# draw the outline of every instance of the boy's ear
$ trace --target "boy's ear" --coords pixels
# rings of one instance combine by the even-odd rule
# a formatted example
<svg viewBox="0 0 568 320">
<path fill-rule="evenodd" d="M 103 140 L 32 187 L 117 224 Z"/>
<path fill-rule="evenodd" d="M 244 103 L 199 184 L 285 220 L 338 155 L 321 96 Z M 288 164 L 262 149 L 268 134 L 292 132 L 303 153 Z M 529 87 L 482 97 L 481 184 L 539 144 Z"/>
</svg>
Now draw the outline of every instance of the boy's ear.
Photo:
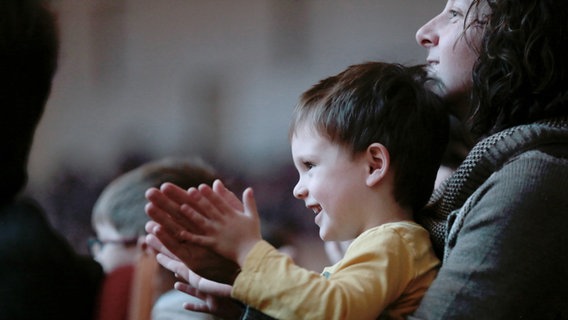
<svg viewBox="0 0 568 320">
<path fill-rule="evenodd" d="M 369 170 L 366 181 L 366 184 L 370 187 L 375 185 L 383 179 L 390 167 L 390 155 L 387 148 L 383 145 L 379 143 L 372 143 L 367 149 L 366 154 Z"/>
</svg>

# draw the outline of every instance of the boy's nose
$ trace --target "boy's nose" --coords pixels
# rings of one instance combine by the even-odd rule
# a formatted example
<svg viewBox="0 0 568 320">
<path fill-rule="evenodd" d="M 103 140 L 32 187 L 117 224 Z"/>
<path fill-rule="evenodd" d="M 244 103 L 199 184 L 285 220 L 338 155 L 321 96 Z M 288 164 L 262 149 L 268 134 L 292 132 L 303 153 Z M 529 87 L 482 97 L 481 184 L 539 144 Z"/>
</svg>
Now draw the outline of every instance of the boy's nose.
<svg viewBox="0 0 568 320">
<path fill-rule="evenodd" d="M 295 198 L 296 197 L 298 199 L 305 199 L 308 193 L 307 188 L 302 185 L 298 182 L 294 188 L 293 193 Z"/>
</svg>

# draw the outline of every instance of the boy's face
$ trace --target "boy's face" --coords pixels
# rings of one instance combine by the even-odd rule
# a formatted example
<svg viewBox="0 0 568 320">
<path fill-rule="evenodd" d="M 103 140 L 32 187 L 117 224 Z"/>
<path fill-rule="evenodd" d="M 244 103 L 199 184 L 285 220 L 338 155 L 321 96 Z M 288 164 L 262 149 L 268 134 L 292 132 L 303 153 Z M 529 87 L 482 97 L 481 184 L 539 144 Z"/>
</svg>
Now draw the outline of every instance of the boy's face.
<svg viewBox="0 0 568 320">
<path fill-rule="evenodd" d="M 305 201 L 306 206 L 316 214 L 315 222 L 320 228 L 319 235 L 324 241 L 353 239 L 369 227 L 370 215 L 376 215 L 364 205 L 370 203 L 364 199 L 370 196 L 369 188 L 366 184 L 365 179 L 369 169 L 364 156 L 352 157 L 350 152 L 345 148 L 333 143 L 315 131 L 303 125 L 297 129 L 291 141 L 291 145 L 293 160 L 299 175 L 299 180 L 294 189 L 294 197 Z"/>
</svg>

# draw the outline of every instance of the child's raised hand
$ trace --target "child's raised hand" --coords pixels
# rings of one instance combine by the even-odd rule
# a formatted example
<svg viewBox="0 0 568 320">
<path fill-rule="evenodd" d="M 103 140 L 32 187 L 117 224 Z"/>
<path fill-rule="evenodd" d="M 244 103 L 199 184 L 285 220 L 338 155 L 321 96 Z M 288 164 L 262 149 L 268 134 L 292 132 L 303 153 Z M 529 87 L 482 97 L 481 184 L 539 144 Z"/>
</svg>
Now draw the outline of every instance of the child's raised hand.
<svg viewBox="0 0 568 320">
<path fill-rule="evenodd" d="M 230 319 L 237 318 L 242 312 L 242 305 L 230 298 L 232 287 L 229 285 L 218 283 L 204 278 L 198 275 L 193 272 L 179 260 L 163 254 L 158 254 L 157 259 L 160 264 L 167 269 L 175 273 L 188 283 L 180 282 L 175 283 L 175 288 L 180 291 L 193 296 L 201 300 L 201 302 L 188 302 L 183 305 L 187 310 L 210 313 L 223 318 Z"/>
<path fill-rule="evenodd" d="M 189 243 L 180 237 L 181 232 L 192 227 L 192 222 L 186 218 L 179 210 L 180 204 L 173 200 L 159 189 L 153 188 L 146 191 L 146 197 L 150 201 L 146 206 L 146 213 L 154 220 L 148 222 L 146 226 L 146 230 L 148 234 L 146 238 L 147 243 L 156 251 L 167 255 L 171 257 L 176 257 L 186 265 L 197 273 L 209 279 L 228 284 L 232 284 L 237 274 L 238 266 L 235 262 L 229 260 L 206 248 Z M 186 191 L 172 184 L 167 184 L 166 189 L 168 189 L 170 194 L 174 193 L 178 196 L 177 201 L 181 198 L 187 199 Z"/>
<path fill-rule="evenodd" d="M 212 185 L 213 189 L 220 197 L 224 198 L 227 203 L 228 204 L 235 209 L 243 211 L 244 209 L 244 205 L 236 195 L 224 186 L 224 185 L 220 180 L 216 180 Z"/>
<path fill-rule="evenodd" d="M 235 196 L 226 190 L 220 181 L 215 181 L 212 188 L 206 185 L 202 185 L 197 189 L 189 189 L 188 194 L 191 199 L 190 205 L 183 204 L 180 209 L 183 215 L 193 222 L 192 230 L 183 231 L 179 236 L 192 243 L 210 248 L 219 254 L 242 265 L 248 253 L 257 242 L 261 240 L 260 223 L 252 188 L 247 188 L 243 193 L 243 211 L 235 208 Z"/>
<path fill-rule="evenodd" d="M 174 286 L 177 290 L 195 297 L 201 300 L 201 302 L 188 302 L 184 303 L 184 308 L 191 311 L 202 312 L 212 314 L 223 319 L 240 319 L 244 306 L 240 303 L 232 298 L 219 296 L 202 291 L 186 283 L 180 282 L 176 282 Z"/>
<path fill-rule="evenodd" d="M 172 235 L 176 232 L 181 232 L 181 230 L 188 229 L 190 230 L 192 226 L 191 222 L 184 218 L 180 211 L 180 205 L 185 202 L 179 202 L 167 195 L 162 190 L 155 188 L 151 188 L 146 191 L 145 196 L 149 202 L 146 204 L 145 209 L 147 215 L 159 224 L 171 231 Z M 170 193 L 178 194 L 181 193 L 185 194 L 186 191 L 170 183 L 166 183 L 163 187 L 167 187 Z"/>
<path fill-rule="evenodd" d="M 165 268 L 171 271 L 186 281 L 190 286 L 195 288 L 201 292 L 222 297 L 230 297 L 232 286 L 216 282 L 202 277 L 195 273 L 190 269 L 181 261 L 175 258 L 161 253 L 156 256 L 157 261 Z"/>
</svg>

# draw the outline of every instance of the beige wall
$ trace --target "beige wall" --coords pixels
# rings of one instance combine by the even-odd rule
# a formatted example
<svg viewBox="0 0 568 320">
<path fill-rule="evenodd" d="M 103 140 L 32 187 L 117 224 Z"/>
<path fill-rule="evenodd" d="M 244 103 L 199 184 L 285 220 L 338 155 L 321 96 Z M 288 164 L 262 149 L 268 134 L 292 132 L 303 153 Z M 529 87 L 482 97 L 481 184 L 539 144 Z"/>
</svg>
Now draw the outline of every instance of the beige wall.
<svg viewBox="0 0 568 320">
<path fill-rule="evenodd" d="M 37 132 L 30 163 L 31 185 L 42 186 L 61 165 L 104 173 L 113 170 L 124 151 L 144 151 L 154 158 L 169 155 L 199 154 L 247 174 L 268 174 L 273 167 L 290 159 L 287 137 L 288 117 L 299 94 L 321 78 L 336 73 L 350 64 L 376 59 L 409 63 L 423 63 L 426 53 L 414 41 L 415 30 L 443 7 L 444 0 L 134 0 L 59 0 L 54 2 L 61 25 L 61 51 L 60 66 L 46 113 Z"/>
</svg>

